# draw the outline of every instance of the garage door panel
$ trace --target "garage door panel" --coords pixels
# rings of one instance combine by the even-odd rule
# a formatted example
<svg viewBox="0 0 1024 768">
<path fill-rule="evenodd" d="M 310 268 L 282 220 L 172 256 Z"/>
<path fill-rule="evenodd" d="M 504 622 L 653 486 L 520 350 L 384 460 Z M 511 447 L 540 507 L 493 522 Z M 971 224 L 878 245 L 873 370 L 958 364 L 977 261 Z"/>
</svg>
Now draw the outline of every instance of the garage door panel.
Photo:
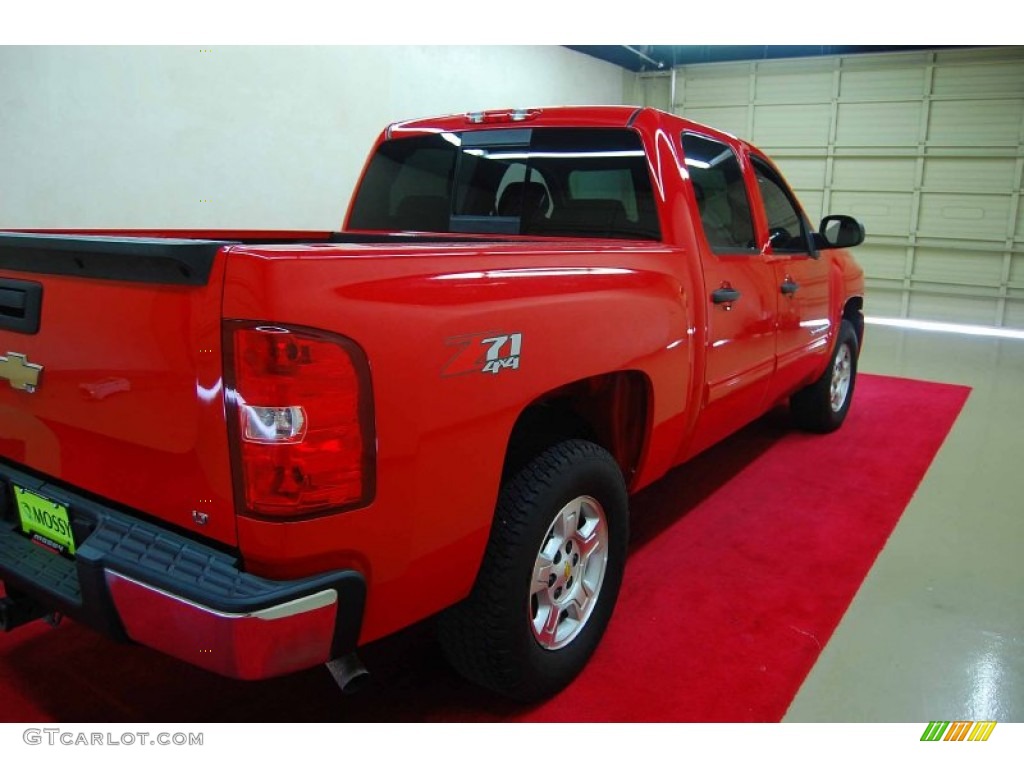
<svg viewBox="0 0 1024 768">
<path fill-rule="evenodd" d="M 856 249 L 856 259 L 868 275 L 892 279 L 901 279 L 905 273 L 906 253 L 906 247 L 873 243 L 869 240 Z"/>
<path fill-rule="evenodd" d="M 897 158 L 852 157 L 840 157 L 835 159 L 833 166 L 832 188 L 836 190 L 857 191 L 905 191 L 913 188 L 916 176 L 917 162 L 913 157 Z"/>
<path fill-rule="evenodd" d="M 889 69 L 902 69 L 927 66 L 931 62 L 933 55 L 930 51 L 910 51 L 896 52 L 879 55 L 858 55 L 842 58 L 842 72 L 873 71 Z"/>
<path fill-rule="evenodd" d="M 940 292 L 941 286 L 928 286 L 922 285 L 910 294 L 909 303 L 909 316 L 917 319 L 970 324 L 991 325 L 996 321 L 996 302 L 994 298 L 948 295 Z"/>
<path fill-rule="evenodd" d="M 934 73 L 933 94 L 937 96 L 957 96 L 971 98 L 982 96 L 1009 96 L 1024 97 L 1024 67 L 1018 62 L 981 63 L 973 63 L 955 67 L 938 67 Z"/>
<path fill-rule="evenodd" d="M 991 287 L 999 284 L 1002 274 L 1004 258 L 1002 253 L 995 251 L 975 251 L 951 248 L 947 249 L 921 246 L 916 250 L 913 268 L 913 279 L 919 280 Z"/>
<path fill-rule="evenodd" d="M 1018 246 L 1016 250 L 1012 252 L 1010 258 L 1009 283 L 1024 289 L 1024 247 Z"/>
<path fill-rule="evenodd" d="M 934 56 L 937 65 L 954 66 L 968 66 L 987 63 L 993 63 L 1016 58 L 1015 54 L 1018 49 L 1007 47 L 989 47 L 987 48 L 961 48 L 935 51 Z"/>
<path fill-rule="evenodd" d="M 671 85 L 669 80 L 665 78 L 653 78 L 647 77 L 635 79 L 631 85 L 627 85 L 625 102 L 640 104 L 664 110 L 671 110 Z"/>
<path fill-rule="evenodd" d="M 816 227 L 823 215 L 822 213 L 824 202 L 824 191 L 821 189 L 804 189 L 794 185 L 790 185 L 811 222 L 811 227 Z"/>
<path fill-rule="evenodd" d="M 917 145 L 919 137 L 922 106 L 920 102 L 896 102 L 894 103 L 845 103 L 839 104 L 836 143 L 847 146 L 898 146 Z"/>
<path fill-rule="evenodd" d="M 921 200 L 918 234 L 923 237 L 941 237 L 972 238 L 983 240 L 1005 241 L 1011 200 L 1008 196 L 971 194 L 922 193 Z"/>
<path fill-rule="evenodd" d="M 747 134 L 748 111 L 747 107 L 699 107 L 693 108 L 687 107 L 685 114 L 687 118 L 716 128 L 734 135 L 742 137 Z"/>
<path fill-rule="evenodd" d="M 844 68 L 840 81 L 840 99 L 850 100 L 919 99 L 925 84 L 926 69 L 923 60 L 917 66 L 909 67 L 885 66 L 876 65 L 868 68 L 848 70 Z"/>
<path fill-rule="evenodd" d="M 826 162 L 825 158 L 788 157 L 777 157 L 775 161 L 790 186 L 816 190 L 822 190 L 825 186 Z"/>
<path fill-rule="evenodd" d="M 767 147 L 820 146 L 828 143 L 831 119 L 831 108 L 826 104 L 818 105 L 755 106 L 753 140 L 755 144 Z"/>
<path fill-rule="evenodd" d="M 884 284 L 869 280 L 866 284 L 864 313 L 869 316 L 886 317 L 897 317 L 901 315 L 902 305 L 902 291 L 898 285 Z"/>
<path fill-rule="evenodd" d="M 925 160 L 923 182 L 923 188 L 928 191 L 946 191 L 950 192 L 965 191 L 1007 195 L 1012 193 L 1017 179 L 1016 161 L 1013 157 L 991 158 L 961 157 L 930 157 Z"/>
<path fill-rule="evenodd" d="M 1006 301 L 1005 315 L 1005 319 L 1004 323 L 1006 327 L 1017 329 L 1024 329 L 1024 290 L 1014 291 L 1012 297 Z"/>
<path fill-rule="evenodd" d="M 868 235 L 896 235 L 907 236 L 910 230 L 913 197 L 912 193 L 884 193 L 833 191 L 831 201 L 831 209 L 856 217 L 863 223 Z"/>
<path fill-rule="evenodd" d="M 755 90 L 755 98 L 758 103 L 772 102 L 789 104 L 816 103 L 828 102 L 832 98 L 834 61 L 830 60 L 766 62 L 758 65 Z"/>
<path fill-rule="evenodd" d="M 1000 147 L 1017 146 L 1020 139 L 1021 124 L 1024 113 L 1024 100 L 957 100 L 953 101 L 936 101 L 931 106 L 928 135 L 928 143 L 933 145 L 967 147 Z"/>
<path fill-rule="evenodd" d="M 749 101 L 750 89 L 750 68 L 748 64 L 732 65 L 709 65 L 702 68 L 699 77 L 686 77 L 682 83 L 676 83 L 687 106 L 708 106 L 728 104 L 745 104 Z"/>
</svg>

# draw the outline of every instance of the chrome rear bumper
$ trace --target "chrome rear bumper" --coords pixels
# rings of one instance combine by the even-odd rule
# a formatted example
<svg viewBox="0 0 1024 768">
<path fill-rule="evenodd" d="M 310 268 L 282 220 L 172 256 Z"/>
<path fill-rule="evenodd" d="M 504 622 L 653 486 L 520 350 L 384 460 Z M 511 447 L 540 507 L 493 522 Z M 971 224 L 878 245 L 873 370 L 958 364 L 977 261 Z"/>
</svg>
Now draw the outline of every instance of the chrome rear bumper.
<svg viewBox="0 0 1024 768">
<path fill-rule="evenodd" d="M 125 632 L 131 640 L 164 652 L 192 664 L 229 677 L 250 680 L 278 676 L 331 661 L 338 598 L 337 590 L 326 589 L 279 605 L 243 613 L 231 613 L 215 610 L 145 584 L 113 571 L 106 571 L 106 582 Z"/>
<path fill-rule="evenodd" d="M 244 572 L 236 555 L 209 546 L 151 522 L 106 506 L 0 461 L 0 578 L 11 600 L 26 607 L 25 615 L 59 612 L 118 639 L 137 642 L 213 672 L 239 679 L 259 679 L 277 676 L 321 664 L 356 650 L 365 602 L 365 579 L 356 571 L 335 571 L 292 581 L 269 580 Z M 20 533 L 10 490 L 12 483 L 67 506 L 75 533 L 76 552 L 74 561 L 40 548 Z"/>
</svg>

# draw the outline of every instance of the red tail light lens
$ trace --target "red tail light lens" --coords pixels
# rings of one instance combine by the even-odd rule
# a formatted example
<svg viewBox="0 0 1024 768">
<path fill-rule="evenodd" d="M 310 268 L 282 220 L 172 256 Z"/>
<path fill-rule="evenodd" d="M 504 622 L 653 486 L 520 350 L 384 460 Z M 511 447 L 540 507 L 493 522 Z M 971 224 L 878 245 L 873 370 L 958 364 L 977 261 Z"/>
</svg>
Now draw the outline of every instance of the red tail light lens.
<svg viewBox="0 0 1024 768">
<path fill-rule="evenodd" d="M 244 513 L 264 517 L 289 518 L 338 511 L 368 504 L 373 494 L 375 453 L 369 369 L 364 353 L 352 340 L 312 330 L 245 323 L 229 323 L 225 348 L 229 350 L 227 399 L 236 459 L 236 475 L 244 497 Z"/>
</svg>

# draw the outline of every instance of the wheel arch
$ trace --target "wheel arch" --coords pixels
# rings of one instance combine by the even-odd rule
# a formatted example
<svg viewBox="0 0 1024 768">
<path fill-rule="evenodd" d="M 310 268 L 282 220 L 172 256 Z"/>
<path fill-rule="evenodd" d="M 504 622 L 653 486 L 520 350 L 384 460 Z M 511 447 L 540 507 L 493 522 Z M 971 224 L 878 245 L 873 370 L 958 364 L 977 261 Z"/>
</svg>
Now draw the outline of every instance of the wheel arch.
<svg viewBox="0 0 1024 768">
<path fill-rule="evenodd" d="M 549 447 L 564 440 L 578 438 L 593 442 L 607 450 L 616 459 L 628 488 L 637 475 L 648 439 L 653 396 L 651 381 L 643 371 L 627 370 L 597 375 L 568 384 L 537 397 L 522 410 L 510 433 L 502 475 L 503 482 L 534 457 Z"/>
<path fill-rule="evenodd" d="M 862 296 L 852 296 L 846 300 L 842 312 L 842 319 L 848 320 L 853 327 L 857 337 L 858 345 L 858 352 L 863 343 L 865 323 L 863 313 L 863 307 L 864 301 Z"/>
</svg>

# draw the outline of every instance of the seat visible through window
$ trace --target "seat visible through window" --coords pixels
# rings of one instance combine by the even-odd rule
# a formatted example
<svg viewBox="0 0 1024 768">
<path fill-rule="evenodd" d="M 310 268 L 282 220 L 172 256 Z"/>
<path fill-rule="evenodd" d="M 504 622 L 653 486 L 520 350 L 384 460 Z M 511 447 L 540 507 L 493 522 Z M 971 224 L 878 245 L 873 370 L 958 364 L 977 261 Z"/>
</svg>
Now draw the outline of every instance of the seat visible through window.
<svg viewBox="0 0 1024 768">
<path fill-rule="evenodd" d="M 553 234 L 604 236 L 609 236 L 630 229 L 622 201 L 609 199 L 584 199 L 565 202 L 555 208 L 550 219 L 544 226 L 544 230 Z"/>
<path fill-rule="evenodd" d="M 497 206 L 497 215 L 502 216 L 520 216 L 527 220 L 531 220 L 540 215 L 544 215 L 548 207 L 548 194 L 544 185 L 537 182 L 512 182 L 505 187 Z"/>
<path fill-rule="evenodd" d="M 437 195 L 409 195 L 402 199 L 397 208 L 395 218 L 395 226 L 400 229 L 418 231 L 447 232 L 449 225 L 449 198 Z"/>
</svg>

